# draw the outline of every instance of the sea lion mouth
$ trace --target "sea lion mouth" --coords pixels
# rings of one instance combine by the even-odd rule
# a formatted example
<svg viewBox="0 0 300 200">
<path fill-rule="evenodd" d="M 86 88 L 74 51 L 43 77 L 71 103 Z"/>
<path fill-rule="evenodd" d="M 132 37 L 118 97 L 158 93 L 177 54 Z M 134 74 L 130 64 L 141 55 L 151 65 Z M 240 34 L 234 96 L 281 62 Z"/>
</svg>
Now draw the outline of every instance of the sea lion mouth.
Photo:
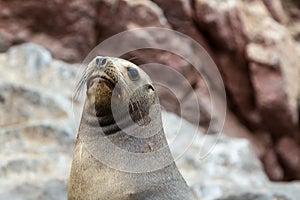
<svg viewBox="0 0 300 200">
<path fill-rule="evenodd" d="M 112 79 L 107 76 L 103 75 L 93 75 L 95 76 L 91 76 L 87 82 L 88 89 L 90 87 L 91 87 L 95 80 L 98 79 L 98 82 L 105 82 L 112 90 L 115 86 L 115 84 Z"/>
</svg>

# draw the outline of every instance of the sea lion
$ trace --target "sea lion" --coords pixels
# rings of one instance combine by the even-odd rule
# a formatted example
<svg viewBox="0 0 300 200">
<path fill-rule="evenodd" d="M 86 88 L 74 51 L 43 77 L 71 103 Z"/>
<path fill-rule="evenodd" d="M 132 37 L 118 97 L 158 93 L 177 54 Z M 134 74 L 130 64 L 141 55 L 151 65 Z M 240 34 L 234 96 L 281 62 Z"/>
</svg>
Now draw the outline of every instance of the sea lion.
<svg viewBox="0 0 300 200">
<path fill-rule="evenodd" d="M 137 66 L 129 61 L 118 58 L 97 56 L 88 65 L 78 85 L 79 89 L 86 85 L 86 97 L 76 142 L 68 186 L 68 199 L 120 200 L 170 199 L 179 200 L 195 199 L 192 192 L 181 175 L 176 166 L 167 143 L 163 129 L 159 104 L 155 89 L 148 75 Z"/>
</svg>

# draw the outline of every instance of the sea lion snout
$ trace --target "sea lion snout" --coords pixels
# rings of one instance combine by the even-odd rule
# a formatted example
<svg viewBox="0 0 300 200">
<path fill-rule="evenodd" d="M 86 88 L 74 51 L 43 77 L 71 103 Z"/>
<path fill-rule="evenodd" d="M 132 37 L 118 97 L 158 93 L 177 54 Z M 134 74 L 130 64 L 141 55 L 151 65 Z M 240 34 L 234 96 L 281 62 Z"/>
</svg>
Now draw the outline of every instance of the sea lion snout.
<svg viewBox="0 0 300 200">
<path fill-rule="evenodd" d="M 105 84 L 107 84 L 112 90 L 115 86 L 115 83 L 112 81 L 114 80 L 112 80 L 106 76 L 97 74 L 98 75 L 95 75 L 89 78 L 87 82 L 87 86 L 88 90 L 91 86 L 92 87 L 93 84 L 97 83 L 97 84 L 101 82 L 105 82 Z"/>
<path fill-rule="evenodd" d="M 86 80 L 87 85 L 87 89 L 91 88 L 94 85 L 96 85 L 100 83 L 105 83 L 112 91 L 118 82 L 119 77 L 119 73 L 114 63 L 110 58 L 106 57 L 97 56 L 89 65 L 89 67 L 88 67 L 90 71 L 87 75 Z"/>
<path fill-rule="evenodd" d="M 111 107 L 117 108 L 115 112 L 125 111 L 129 109 L 129 113 L 127 116 L 132 118 L 134 122 L 140 121 L 148 115 L 151 105 L 155 104 L 157 98 L 154 87 L 150 79 L 145 72 L 144 72 L 137 66 L 133 63 L 119 58 L 98 56 L 89 63 L 82 76 L 82 80 L 79 82 L 81 87 L 86 83 L 87 90 L 86 91 L 88 104 L 97 110 L 101 110 L 103 115 L 103 110 L 110 111 L 106 113 L 111 113 L 113 109 Z"/>
<path fill-rule="evenodd" d="M 101 67 L 105 66 L 106 62 L 107 62 L 107 58 L 105 57 L 97 57 L 96 60 L 96 67 L 100 67 L 103 66 Z"/>
</svg>

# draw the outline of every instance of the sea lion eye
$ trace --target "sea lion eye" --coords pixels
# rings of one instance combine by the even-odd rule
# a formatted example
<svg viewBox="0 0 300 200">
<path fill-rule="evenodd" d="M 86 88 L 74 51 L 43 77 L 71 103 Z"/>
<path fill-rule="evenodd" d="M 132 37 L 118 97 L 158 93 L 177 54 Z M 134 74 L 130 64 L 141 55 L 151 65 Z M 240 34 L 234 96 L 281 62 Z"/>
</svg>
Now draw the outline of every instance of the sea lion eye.
<svg viewBox="0 0 300 200">
<path fill-rule="evenodd" d="M 131 80 L 135 81 L 139 79 L 139 74 L 137 69 L 133 67 L 128 67 L 127 70 L 128 75 Z"/>
</svg>

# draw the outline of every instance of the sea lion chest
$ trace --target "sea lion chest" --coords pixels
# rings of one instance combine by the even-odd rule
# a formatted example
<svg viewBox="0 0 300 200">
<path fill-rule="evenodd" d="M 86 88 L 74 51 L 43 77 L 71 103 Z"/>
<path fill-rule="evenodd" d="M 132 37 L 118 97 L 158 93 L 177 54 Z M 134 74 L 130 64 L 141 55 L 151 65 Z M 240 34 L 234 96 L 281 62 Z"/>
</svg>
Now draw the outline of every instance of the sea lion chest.
<svg viewBox="0 0 300 200">
<path fill-rule="evenodd" d="M 83 145 L 79 139 L 78 139 L 75 146 L 74 152 L 74 156 L 72 165 L 69 188 L 67 188 L 73 192 L 69 192 L 69 199 L 83 199 L 116 200 L 120 199 L 125 200 L 131 200 L 138 199 L 136 200 L 149 199 L 189 199 L 187 194 L 178 192 L 176 188 L 184 186 L 177 185 L 182 181 L 177 178 L 182 176 L 173 168 L 177 166 L 171 165 L 160 170 L 146 173 L 131 173 L 119 171 L 106 166 L 92 156 Z"/>
</svg>

